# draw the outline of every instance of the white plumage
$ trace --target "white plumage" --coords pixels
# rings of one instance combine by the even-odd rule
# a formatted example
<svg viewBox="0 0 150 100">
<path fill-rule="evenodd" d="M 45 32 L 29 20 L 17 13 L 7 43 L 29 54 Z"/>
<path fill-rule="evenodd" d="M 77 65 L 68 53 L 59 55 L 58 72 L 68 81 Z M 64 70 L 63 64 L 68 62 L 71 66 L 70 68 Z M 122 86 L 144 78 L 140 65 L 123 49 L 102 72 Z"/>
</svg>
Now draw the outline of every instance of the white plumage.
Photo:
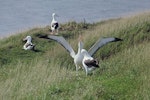
<svg viewBox="0 0 150 100">
<path fill-rule="evenodd" d="M 32 40 L 31 36 L 25 36 L 27 37 L 23 39 L 23 41 L 27 41 L 26 42 L 23 47 L 24 50 L 32 50 L 30 49 L 34 50 L 35 45 L 31 43 L 33 42 L 31 42 Z"/>
<path fill-rule="evenodd" d="M 83 58 L 82 62 L 84 69 L 85 67 L 86 75 L 87 75 L 93 71 L 94 69 L 99 67 L 99 65 L 97 64 L 99 64 L 97 60 L 96 60 L 88 54 L 88 52 L 84 49 L 82 49 L 81 53 L 82 53 L 84 57 Z"/>
<path fill-rule="evenodd" d="M 51 26 L 52 34 L 56 34 L 57 36 L 58 32 L 59 25 L 55 18 L 57 16 L 54 12 L 52 15 L 52 19 Z"/>
<path fill-rule="evenodd" d="M 88 61 L 90 60 L 94 62 L 95 62 L 95 60 L 90 56 L 94 55 L 94 52 L 95 54 L 97 50 L 108 43 L 111 42 L 121 41 L 122 39 L 112 37 L 110 38 L 106 38 L 100 39 L 90 48 L 88 52 L 84 49 L 83 48 L 83 44 L 80 38 L 80 41 L 79 39 L 78 46 L 78 52 L 76 55 L 74 51 L 68 42 L 61 36 L 49 36 L 47 37 L 56 41 L 64 47 L 70 54 L 70 56 L 74 59 L 75 67 L 76 65 L 76 70 L 77 72 L 79 68 L 84 66 L 85 70 L 86 70 L 86 74 L 88 74 L 92 69 L 93 71 L 94 67 L 90 65 L 90 67 L 86 66 L 90 63 Z M 94 63 L 96 64 L 98 62 Z M 83 60 L 84 58 L 84 62 Z M 98 66 L 97 64 L 96 66 Z"/>
<path fill-rule="evenodd" d="M 83 44 L 81 40 L 79 38 L 78 47 L 78 51 L 75 55 L 75 52 L 70 45 L 63 37 L 59 36 L 49 36 L 49 38 L 54 40 L 61 44 L 70 54 L 70 55 L 74 60 L 75 65 L 76 67 L 76 71 L 78 71 L 78 69 L 82 66 L 82 62 L 83 56 L 81 52 L 81 51 L 83 48 Z"/>
</svg>

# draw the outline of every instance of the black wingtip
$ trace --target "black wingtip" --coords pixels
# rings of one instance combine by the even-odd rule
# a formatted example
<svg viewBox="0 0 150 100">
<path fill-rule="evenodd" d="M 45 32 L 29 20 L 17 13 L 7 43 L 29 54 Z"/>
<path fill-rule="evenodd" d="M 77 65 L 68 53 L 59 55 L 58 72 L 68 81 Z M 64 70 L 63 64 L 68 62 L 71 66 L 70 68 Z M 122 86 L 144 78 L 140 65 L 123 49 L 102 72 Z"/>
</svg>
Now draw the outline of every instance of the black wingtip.
<svg viewBox="0 0 150 100">
<path fill-rule="evenodd" d="M 115 41 L 123 41 L 123 39 L 117 38 L 115 38 Z"/>
<path fill-rule="evenodd" d="M 49 35 L 45 35 L 37 34 L 36 36 L 40 38 L 49 39 L 48 36 Z"/>
</svg>

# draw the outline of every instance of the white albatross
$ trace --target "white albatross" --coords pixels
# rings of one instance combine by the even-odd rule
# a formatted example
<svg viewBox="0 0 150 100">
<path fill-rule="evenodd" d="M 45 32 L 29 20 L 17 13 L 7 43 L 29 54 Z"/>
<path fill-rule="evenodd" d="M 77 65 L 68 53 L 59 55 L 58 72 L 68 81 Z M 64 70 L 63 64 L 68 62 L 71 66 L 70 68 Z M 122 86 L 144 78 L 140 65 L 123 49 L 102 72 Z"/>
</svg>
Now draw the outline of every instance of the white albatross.
<svg viewBox="0 0 150 100">
<path fill-rule="evenodd" d="M 70 54 L 70 56 L 74 59 L 75 67 L 76 65 L 76 70 L 77 72 L 79 68 L 83 66 L 83 65 L 82 61 L 85 56 L 85 53 L 82 52 L 86 50 L 84 49 L 83 48 L 83 41 L 82 43 L 81 39 L 79 39 L 78 46 L 78 51 L 76 55 L 74 51 L 68 42 L 61 36 L 50 36 L 52 35 L 48 36 L 48 38 L 56 41 L 66 49 Z M 109 38 L 104 38 L 100 39 L 91 47 L 87 53 L 90 57 L 91 56 L 95 54 L 98 49 L 110 42 L 122 41 L 122 39 L 111 37 Z"/>
<path fill-rule="evenodd" d="M 31 40 L 32 42 L 32 40 L 31 36 L 25 36 L 27 37 L 22 40 L 24 41 L 28 41 L 24 44 L 23 49 L 26 50 L 34 50 L 35 44 L 32 44 Z"/>
<path fill-rule="evenodd" d="M 94 70 L 94 69 L 99 68 L 99 62 L 95 59 L 92 57 L 96 52 L 98 49 L 110 42 L 113 42 L 122 41 L 122 39 L 111 37 L 107 38 L 105 38 L 101 39 L 101 38 L 90 48 L 88 52 L 84 49 L 81 50 L 82 55 L 84 56 L 82 62 L 82 64 L 86 72 L 86 76 Z"/>
<path fill-rule="evenodd" d="M 58 30 L 59 26 L 58 21 L 55 20 L 55 16 L 58 16 L 54 13 L 53 12 L 52 17 L 51 26 L 52 34 L 56 34 L 57 35 L 58 34 Z"/>
<path fill-rule="evenodd" d="M 56 41 L 66 49 L 70 54 L 70 55 L 74 60 L 74 61 L 76 68 L 76 72 L 78 72 L 78 69 L 82 66 L 82 62 L 83 56 L 81 52 L 81 51 L 83 48 L 83 41 L 82 43 L 80 36 L 79 38 L 78 47 L 78 51 L 76 55 L 75 52 L 68 42 L 61 36 L 48 36 L 48 38 L 49 38 Z"/>
<path fill-rule="evenodd" d="M 97 60 L 90 56 L 86 50 L 85 49 L 81 49 L 83 50 L 81 51 L 84 57 L 83 58 L 82 63 L 84 68 L 86 72 L 86 76 L 94 70 L 94 69 L 99 68 L 99 64 Z"/>
</svg>

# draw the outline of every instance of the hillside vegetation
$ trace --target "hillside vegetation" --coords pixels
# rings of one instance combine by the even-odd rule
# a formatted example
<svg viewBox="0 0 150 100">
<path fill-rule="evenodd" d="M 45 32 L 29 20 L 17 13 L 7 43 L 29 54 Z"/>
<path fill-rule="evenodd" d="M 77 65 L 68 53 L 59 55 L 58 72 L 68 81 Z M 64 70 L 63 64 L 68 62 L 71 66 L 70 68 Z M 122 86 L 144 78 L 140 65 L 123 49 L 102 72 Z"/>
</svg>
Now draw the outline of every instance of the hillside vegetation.
<svg viewBox="0 0 150 100">
<path fill-rule="evenodd" d="M 123 42 L 110 43 L 98 50 L 94 57 L 98 59 L 100 63 L 100 68 L 96 69 L 92 75 L 86 76 L 85 71 L 81 69 L 78 76 L 76 76 L 75 66 L 72 59 L 67 51 L 60 45 L 54 41 L 48 39 L 40 38 L 38 37 L 49 34 L 49 26 L 42 28 L 35 28 L 0 40 L 0 99 L 3 100 L 149 100 L 150 98 L 150 59 L 150 13 L 148 12 L 133 16 L 122 18 L 106 20 L 91 24 L 84 22 L 79 23 L 73 22 L 69 22 L 65 24 L 61 24 L 59 35 L 65 37 L 75 50 L 77 53 L 77 46 L 79 34 L 83 36 L 84 48 L 88 50 L 99 38 L 108 37 L 117 37 L 123 39 Z M 21 40 L 28 35 L 32 35 L 33 39 L 32 43 L 36 44 L 36 51 L 26 51 L 22 49 L 24 42 Z"/>
</svg>

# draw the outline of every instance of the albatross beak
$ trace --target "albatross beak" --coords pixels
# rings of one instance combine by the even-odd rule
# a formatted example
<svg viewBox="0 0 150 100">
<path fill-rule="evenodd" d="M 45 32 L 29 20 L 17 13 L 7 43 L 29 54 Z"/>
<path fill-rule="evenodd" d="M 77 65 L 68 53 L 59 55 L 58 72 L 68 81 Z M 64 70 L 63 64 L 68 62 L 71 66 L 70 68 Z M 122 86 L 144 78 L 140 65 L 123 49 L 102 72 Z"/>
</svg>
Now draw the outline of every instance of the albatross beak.
<svg viewBox="0 0 150 100">
<path fill-rule="evenodd" d="M 26 41 L 28 39 L 24 38 L 23 41 Z"/>
<path fill-rule="evenodd" d="M 82 35 L 79 35 L 78 41 L 82 41 L 83 39 Z"/>
</svg>

